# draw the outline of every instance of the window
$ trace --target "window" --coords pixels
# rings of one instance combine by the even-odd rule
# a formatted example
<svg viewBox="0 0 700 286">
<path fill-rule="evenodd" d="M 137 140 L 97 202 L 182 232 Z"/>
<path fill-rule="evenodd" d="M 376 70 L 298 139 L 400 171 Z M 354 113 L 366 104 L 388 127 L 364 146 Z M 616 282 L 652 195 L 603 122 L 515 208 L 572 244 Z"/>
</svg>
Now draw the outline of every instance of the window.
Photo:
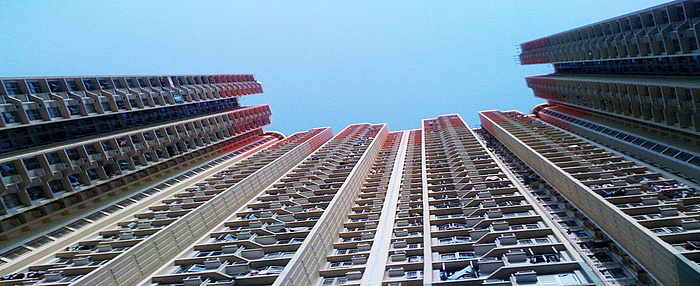
<svg viewBox="0 0 700 286">
<path fill-rule="evenodd" d="M 112 110 L 108 102 L 101 102 L 101 105 L 105 112 L 106 111 L 112 111 Z"/>
<path fill-rule="evenodd" d="M 96 113 L 96 110 L 94 104 L 85 104 L 86 109 L 88 113 Z"/>
<path fill-rule="evenodd" d="M 74 189 L 80 186 L 80 180 L 79 175 L 75 174 L 72 174 L 67 176 L 71 185 Z"/>
<path fill-rule="evenodd" d="M 112 88 L 111 80 L 106 78 L 101 78 L 97 80 L 100 86 L 100 88 L 104 89 L 108 89 Z"/>
<path fill-rule="evenodd" d="M 415 244 L 409 244 L 408 247 L 410 249 L 416 249 L 424 247 L 422 243 L 417 243 Z"/>
<path fill-rule="evenodd" d="M 88 155 L 93 155 L 98 153 L 97 150 L 94 145 L 84 145 L 85 149 Z"/>
<path fill-rule="evenodd" d="M 51 92 L 58 92 L 63 91 L 58 80 L 49 80 L 48 83 L 49 87 Z"/>
<path fill-rule="evenodd" d="M 19 195 L 15 193 L 12 193 L 8 194 L 2 195 L 2 200 L 4 203 L 6 208 L 10 209 L 12 208 L 19 207 L 24 205 L 21 201 Z"/>
<path fill-rule="evenodd" d="M 40 114 L 37 109 L 30 109 L 26 110 L 27 115 L 29 120 L 32 121 L 37 120 L 41 120 L 41 118 Z"/>
<path fill-rule="evenodd" d="M 67 105 L 67 107 L 69 111 L 70 115 L 80 115 L 79 109 L 77 105 Z"/>
<path fill-rule="evenodd" d="M 4 84 L 7 91 L 8 95 L 13 95 L 20 94 L 20 91 L 19 86 L 17 82 L 5 82 L 5 84 Z"/>
<path fill-rule="evenodd" d="M 347 283 L 347 278 L 341 277 L 335 277 L 333 278 L 324 278 L 321 285 L 343 285 Z"/>
<path fill-rule="evenodd" d="M 70 91 L 75 91 L 79 90 L 77 83 L 75 80 L 67 80 L 68 87 Z"/>
<path fill-rule="evenodd" d="M 120 160 L 118 161 L 118 165 L 120 169 L 120 170 L 124 171 L 125 170 L 130 170 L 130 168 L 128 162 L 125 160 Z"/>
<path fill-rule="evenodd" d="M 518 244 L 523 245 L 529 245 L 533 244 L 533 243 L 532 239 L 520 239 L 522 240 L 518 240 Z"/>
<path fill-rule="evenodd" d="M 107 151 L 113 150 L 111 143 L 108 141 L 102 141 L 101 144 L 102 145 L 104 150 Z"/>
<path fill-rule="evenodd" d="M 37 159 L 33 157 L 31 158 L 23 159 L 23 162 L 27 170 L 39 169 L 40 167 L 40 165 Z"/>
<path fill-rule="evenodd" d="M 349 254 L 353 254 L 358 252 L 358 249 L 340 249 L 336 251 L 336 255 L 342 255 Z"/>
<path fill-rule="evenodd" d="M 539 225 L 537 224 L 527 224 L 525 225 L 527 229 L 539 229 Z"/>
<path fill-rule="evenodd" d="M 97 173 L 97 170 L 93 168 L 94 169 L 88 169 L 86 172 L 90 180 L 95 180 L 99 179 L 99 177 Z"/>
<path fill-rule="evenodd" d="M 549 238 L 545 238 L 547 237 L 543 238 L 535 238 L 535 243 L 538 244 L 545 244 L 550 243 L 550 242 Z"/>
<path fill-rule="evenodd" d="M 343 261 L 339 262 L 334 262 L 330 263 L 329 268 L 329 269 L 346 268 L 354 266 L 352 265 L 354 264 L 350 261 Z"/>
<path fill-rule="evenodd" d="M 19 116 L 17 111 L 6 111 L 2 113 L 3 115 L 4 121 L 7 123 L 18 123 L 19 121 Z"/>
<path fill-rule="evenodd" d="M 61 163 L 61 161 L 57 153 L 55 152 L 51 153 L 49 153 L 45 154 L 47 160 L 50 165 Z"/>
<path fill-rule="evenodd" d="M 407 271 L 406 274 L 406 279 L 415 279 L 422 278 L 423 276 L 423 271 Z"/>
<path fill-rule="evenodd" d="M 274 253 L 269 253 L 264 256 L 265 259 L 271 259 L 289 257 L 293 256 L 293 254 L 295 253 L 291 252 L 272 252 Z"/>
<path fill-rule="evenodd" d="M 31 200 L 36 200 L 44 198 L 46 198 L 46 195 L 43 190 L 40 186 L 34 186 L 26 189 L 26 191 L 28 195 Z"/>
<path fill-rule="evenodd" d="M 65 191 L 65 189 L 61 180 L 51 180 L 53 181 L 49 181 L 48 184 L 52 192 L 57 193 Z"/>
<path fill-rule="evenodd" d="M 423 261 L 423 257 L 421 256 L 412 256 L 408 257 L 408 262 L 410 263 L 421 262 Z"/>
<path fill-rule="evenodd" d="M 67 155 L 70 160 L 77 160 L 81 157 L 80 156 L 75 148 L 71 148 L 73 149 L 67 149 L 66 151 Z"/>
<path fill-rule="evenodd" d="M 47 109 L 51 118 L 58 118 L 63 116 L 61 114 L 58 107 L 47 107 Z"/>
<path fill-rule="evenodd" d="M 214 256 L 222 255 L 224 253 L 221 251 L 209 251 L 207 252 L 202 252 L 198 253 L 195 257 L 199 257 Z"/>
<path fill-rule="evenodd" d="M 38 81 L 31 81 L 27 82 L 29 89 L 30 93 L 35 94 L 43 92 L 41 90 L 41 89 L 40 85 Z"/>
<path fill-rule="evenodd" d="M 91 79 L 84 79 L 83 82 L 86 88 L 86 90 L 95 90 L 97 89 L 97 85 L 96 87 Z"/>
</svg>

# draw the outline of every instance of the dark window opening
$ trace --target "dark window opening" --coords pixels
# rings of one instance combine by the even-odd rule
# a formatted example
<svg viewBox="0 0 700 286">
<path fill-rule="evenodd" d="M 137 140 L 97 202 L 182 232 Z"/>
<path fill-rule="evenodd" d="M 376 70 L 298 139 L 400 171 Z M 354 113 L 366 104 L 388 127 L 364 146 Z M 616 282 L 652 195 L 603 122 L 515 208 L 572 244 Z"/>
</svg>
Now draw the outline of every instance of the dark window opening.
<svg viewBox="0 0 700 286">
<path fill-rule="evenodd" d="M 11 163 L 6 163 L 8 164 L 4 164 L 0 165 L 0 174 L 3 176 L 10 176 L 18 174 L 13 164 Z"/>
<path fill-rule="evenodd" d="M 48 184 L 50 188 L 53 193 L 57 193 L 64 192 L 65 190 L 65 188 L 61 180 L 51 180 L 53 181 L 49 181 Z"/>
<path fill-rule="evenodd" d="M 78 91 L 79 89 L 76 81 L 74 80 L 67 80 L 68 87 L 70 91 Z"/>
<path fill-rule="evenodd" d="M 49 153 L 45 154 L 47 160 L 49 164 L 52 164 L 50 165 L 61 163 L 61 162 L 60 158 L 56 152 L 52 152 L 54 153 Z"/>
<path fill-rule="evenodd" d="M 32 170 L 41 168 L 40 167 L 40 165 L 37 159 L 33 157 L 31 158 L 23 159 L 23 162 L 27 170 Z"/>
<path fill-rule="evenodd" d="M 47 109 L 49 113 L 50 117 L 55 118 L 63 117 L 62 116 L 60 112 L 58 107 L 48 107 Z"/>
<path fill-rule="evenodd" d="M 77 160 L 81 157 L 80 156 L 78 152 L 75 148 L 71 148 L 73 149 L 67 149 L 66 151 L 67 155 L 70 160 Z"/>
<path fill-rule="evenodd" d="M 13 95 L 20 94 L 20 91 L 19 86 L 17 82 L 6 82 L 5 85 L 8 95 Z"/>
<path fill-rule="evenodd" d="M 6 208 L 10 209 L 23 206 L 25 205 L 21 202 L 19 195 L 15 193 L 9 193 L 11 194 L 6 194 L 2 196 L 2 199 L 4 203 Z"/>
<path fill-rule="evenodd" d="M 21 120 L 19 120 L 19 116 L 17 111 L 7 111 L 2 113 L 3 115 L 4 121 L 7 123 L 17 123 Z"/>
<path fill-rule="evenodd" d="M 41 120 L 42 119 L 40 114 L 38 110 L 36 109 L 27 109 L 26 112 L 27 116 L 30 121 L 39 120 Z"/>
<path fill-rule="evenodd" d="M 86 170 L 86 172 L 88 176 L 91 181 L 98 180 L 99 178 L 99 176 L 96 169 L 92 168 L 94 169 L 90 169 Z"/>
<path fill-rule="evenodd" d="M 98 152 L 94 145 L 84 145 L 85 149 L 88 155 L 93 155 L 98 153 Z"/>
<path fill-rule="evenodd" d="M 29 89 L 30 93 L 35 94 L 42 93 L 40 85 L 38 81 L 31 81 L 27 82 Z"/>
<path fill-rule="evenodd" d="M 97 85 L 96 87 L 91 79 L 84 79 L 83 82 L 86 88 L 86 90 L 97 90 Z"/>
<path fill-rule="evenodd" d="M 42 187 L 38 186 L 34 186 L 26 189 L 26 191 L 29 197 L 32 201 L 40 199 L 46 198 L 46 195 Z"/>
</svg>

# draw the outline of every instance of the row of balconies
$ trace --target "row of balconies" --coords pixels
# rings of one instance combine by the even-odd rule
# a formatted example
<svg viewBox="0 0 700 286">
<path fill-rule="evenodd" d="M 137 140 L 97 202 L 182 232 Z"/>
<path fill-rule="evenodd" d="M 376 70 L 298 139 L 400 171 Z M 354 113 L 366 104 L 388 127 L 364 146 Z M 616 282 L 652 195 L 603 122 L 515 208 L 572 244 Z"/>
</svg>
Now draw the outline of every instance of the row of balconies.
<svg viewBox="0 0 700 286">
<path fill-rule="evenodd" d="M 652 172 L 647 173 L 645 168 L 640 168 L 632 162 L 621 160 L 602 150 L 598 150 L 610 156 L 611 160 L 604 159 L 586 163 L 592 168 L 597 168 L 594 176 L 605 179 L 593 180 L 581 180 L 596 192 L 618 207 L 622 211 L 632 216 L 651 231 L 670 244 L 693 240 L 700 235 L 700 224 L 698 220 L 695 206 L 698 202 L 699 191 Z M 574 137 L 561 134 L 562 138 L 566 138 L 567 142 L 590 147 L 594 146 Z M 549 135 L 540 133 L 540 137 L 544 140 L 552 140 Z M 688 251 L 688 256 L 694 259 L 699 258 L 697 254 Z M 632 175 L 626 176 L 625 170 L 632 170 Z M 575 150 L 570 152 L 576 155 L 583 151 Z"/>
<path fill-rule="evenodd" d="M 108 140 L 96 145 L 92 144 L 74 146 L 69 146 L 56 152 L 50 152 L 27 158 L 19 158 L 5 163 L 3 182 L 5 188 L 11 191 L 3 196 L 4 209 L 11 213 L 5 216 L 15 215 L 27 211 L 26 206 L 41 206 L 45 204 L 47 199 L 71 193 L 78 193 L 87 191 L 92 186 L 111 180 L 116 176 L 121 176 L 147 168 L 158 163 L 155 158 L 159 161 L 167 160 L 197 151 L 206 150 L 201 147 L 192 150 L 188 149 L 178 150 L 175 146 L 179 145 L 186 148 L 187 144 L 181 141 L 169 146 L 167 156 L 162 152 L 161 156 L 149 156 L 153 152 L 135 153 L 123 153 L 101 148 L 101 153 L 89 154 L 86 147 L 104 145 Z M 83 155 L 87 157 L 79 163 L 70 156 L 79 156 L 77 150 L 82 150 Z M 226 136 L 211 142 L 224 141 Z M 157 146 L 148 146 L 155 149 L 156 155 L 158 151 Z M 202 144 L 198 146 L 207 146 Z"/>
<path fill-rule="evenodd" d="M 217 266 L 217 272 L 230 276 L 224 281 L 233 281 L 250 285 L 269 284 L 273 282 L 312 229 L 344 179 L 336 175 L 331 183 L 321 180 L 306 180 L 312 176 L 326 176 L 330 174 L 349 174 L 344 166 L 355 164 L 367 145 L 354 145 L 353 139 L 346 142 L 334 139 L 271 187 L 257 196 L 255 201 L 248 204 L 246 209 L 236 213 L 237 220 L 226 222 L 223 230 L 210 233 L 212 239 L 208 243 L 195 246 L 195 257 L 211 257 L 206 260 L 220 259 L 221 265 L 226 265 L 223 269 Z M 153 278 L 153 283 L 171 283 L 170 281 L 183 282 L 205 271 L 189 271 L 182 272 L 181 268 L 199 264 L 199 260 L 183 258 L 176 261 L 176 267 L 169 274 L 159 275 Z M 233 255 L 212 257 L 201 252 L 222 251 L 232 247 L 244 247 L 243 250 L 227 250 Z M 317 158 L 329 158 L 328 154 L 353 153 L 353 155 L 326 160 L 333 164 L 326 164 Z M 319 165 L 325 166 L 323 171 L 315 167 Z M 285 255 L 276 255 L 282 251 Z"/>
<path fill-rule="evenodd" d="M 160 229 L 174 222 L 180 217 L 193 210 L 233 183 L 219 184 L 210 177 L 195 183 L 195 187 L 189 187 L 172 197 L 162 200 L 160 204 L 149 207 L 149 211 L 135 214 L 133 218 L 119 222 L 115 225 L 113 229 L 100 231 L 96 236 L 78 242 L 77 246 L 70 247 L 66 250 L 56 254 L 57 260 L 46 264 L 30 266 L 30 271 L 45 271 L 44 279 L 36 282 L 41 283 L 62 281 L 66 279 L 56 277 L 70 277 L 86 275 L 111 259 L 128 250 L 133 246 L 142 241 L 157 234 Z M 227 172 L 249 168 L 258 169 L 257 162 L 276 158 L 296 146 L 296 142 L 279 143 L 279 147 L 272 151 L 257 153 L 225 170 Z M 194 196 L 178 196 L 182 193 L 194 193 Z M 202 192 L 204 188 L 215 193 L 206 194 Z M 218 186 L 220 189 L 208 188 Z"/>
<path fill-rule="evenodd" d="M 9 217 L 3 221 L 3 227 L 10 228 L 26 223 L 57 211 L 80 203 L 91 198 L 96 198 L 113 189 L 106 188 L 106 184 L 101 181 L 93 181 L 100 179 L 96 175 L 95 170 L 88 169 L 87 172 L 90 177 L 91 182 L 99 186 L 83 189 L 77 184 L 77 179 L 70 175 L 68 177 L 74 189 L 72 192 L 61 192 L 54 190 L 52 199 L 45 197 L 46 193 L 42 191 L 37 187 L 27 188 L 27 193 L 35 197 L 45 199 L 34 201 L 42 204 L 27 208 L 21 209 L 14 213 L 8 214 Z M 110 184 L 117 182 L 121 184 L 128 180 L 134 180 L 176 164 L 176 162 L 171 160 L 160 164 L 154 165 L 156 169 L 145 169 L 126 175 L 119 177 L 108 182 Z M 196 157 L 200 154 L 206 154 L 207 150 L 221 148 L 231 144 L 231 139 L 205 148 L 198 151 L 200 153 L 192 153 L 185 156 Z M 267 137 L 258 137 L 257 141 L 244 140 L 250 144 L 257 145 L 271 139 Z M 11 200 L 15 195 L 15 201 L 18 201 L 18 195 L 10 193 L 5 195 L 2 199 Z M 253 146 L 251 145 L 243 149 Z"/>
<path fill-rule="evenodd" d="M 608 243 L 604 242 L 607 238 L 591 223 L 582 216 L 571 203 L 565 200 L 557 201 L 550 193 L 557 194 L 555 190 L 541 180 L 538 176 L 497 141 L 490 142 L 495 144 L 495 150 L 503 157 L 504 161 L 508 163 L 512 169 L 519 170 L 520 178 L 529 178 L 523 182 L 534 191 L 531 192 L 544 207 L 550 217 L 556 222 L 556 226 L 564 233 L 568 234 L 568 238 L 579 253 L 583 254 L 585 260 L 597 272 L 599 277 L 609 283 L 617 285 L 638 285 L 632 274 L 625 274 L 620 263 L 607 263 L 601 264 L 586 258 L 587 254 L 595 258 L 593 251 L 598 255 L 601 253 L 615 253 L 611 250 L 606 248 Z M 616 271 L 616 273 L 624 273 L 616 278 L 608 278 L 609 271 Z M 594 172 L 592 176 L 601 176 L 600 172 Z M 596 232 L 595 236 L 587 227 Z M 570 215 L 570 211 L 574 211 L 574 215 Z M 580 173 L 580 175 L 585 177 L 585 173 Z"/>
<path fill-rule="evenodd" d="M 625 174 L 617 168 L 622 164 L 624 169 L 631 167 L 638 171 L 640 166 L 636 166 L 631 162 L 625 161 L 602 150 L 597 150 L 597 154 L 608 155 L 606 156 L 599 156 L 605 159 L 597 159 L 588 162 L 604 167 L 607 171 L 594 173 L 606 178 L 597 180 L 581 180 L 586 184 L 600 194 L 609 198 L 608 200 L 616 204 L 624 211 L 631 214 L 639 214 L 645 210 L 658 213 L 659 209 L 655 206 L 659 204 L 655 197 L 644 197 L 651 195 L 655 196 L 660 193 L 665 197 L 670 199 L 692 197 L 697 196 L 696 191 L 688 188 L 687 186 L 675 184 L 674 180 L 662 179 L 658 174 L 650 173 L 645 173 L 646 176 L 639 176 L 631 179 L 619 176 L 617 180 L 615 175 Z M 595 147 L 588 145 L 587 149 L 579 148 L 570 152 L 577 154 Z M 667 215 L 671 214 L 671 210 L 668 209 L 663 212 Z M 653 190 L 653 192 L 642 192 L 642 189 L 647 190 Z M 656 182 L 649 179 L 660 180 Z M 617 170 L 612 173 L 609 170 Z M 676 210 L 675 214 L 679 214 Z"/>
<path fill-rule="evenodd" d="M 391 175 L 392 164 L 395 160 L 399 142 L 401 137 L 390 133 L 378 154 L 360 190 L 360 194 L 356 200 L 348 219 L 344 224 L 345 229 L 338 234 L 339 238 L 338 242 L 334 244 L 334 251 L 327 258 L 328 264 L 320 271 L 321 279 L 321 285 L 339 285 L 338 283 L 345 285 L 353 285 L 358 283 L 362 278 L 369 253 L 373 243 L 380 214 L 383 206 L 387 188 Z"/>
<path fill-rule="evenodd" d="M 56 152 L 47 152 L 33 158 L 25 158 L 7 162 L 3 166 L 3 176 L 10 177 L 4 181 L 12 182 L 12 176 L 16 174 L 21 176 L 25 172 L 38 172 L 33 170 L 42 168 L 46 172 L 62 170 L 89 162 L 103 160 L 107 158 L 125 156 L 125 154 L 131 154 L 136 151 L 144 152 L 143 148 L 152 148 L 170 146 L 161 156 L 151 155 L 153 161 L 156 157 L 175 156 L 170 153 L 180 153 L 199 146 L 203 146 L 233 135 L 231 131 L 234 126 L 232 122 L 227 120 L 228 114 L 190 120 L 186 122 L 155 128 L 151 128 L 123 136 L 114 136 L 106 140 L 79 145 L 72 146 Z M 203 130 L 212 133 L 216 137 L 202 136 Z M 36 177 L 44 174 L 35 173 Z M 135 163 L 144 164 L 140 160 Z"/>
<path fill-rule="evenodd" d="M 53 231 L 44 236 L 41 236 L 27 243 L 23 246 L 17 247 L 9 251 L 2 254 L 2 256 L 10 259 L 14 259 L 21 255 L 64 236 L 111 214 L 116 211 L 126 207 L 131 204 L 148 197 L 174 184 L 199 173 L 205 170 L 234 157 L 236 152 L 232 152 L 231 154 L 223 156 L 199 167 L 182 174 L 160 184 L 144 190 L 139 193 L 121 201 L 97 211 L 66 225 L 66 226 Z M 35 273 L 17 273 L 17 275 L 10 275 L 13 277 L 28 276 L 28 278 L 36 278 L 44 274 L 45 271 L 39 274 Z M 69 249 L 80 250 L 84 250 L 91 246 L 80 245 L 73 247 L 69 247 Z M 149 216 L 141 217 L 137 213 L 136 217 L 150 219 L 154 219 L 153 215 Z M 8 278 L 4 280 L 21 279 L 19 278 Z"/>
<path fill-rule="evenodd" d="M 485 175 L 477 173 L 478 182 L 470 182 L 469 186 L 461 185 L 456 191 L 453 187 L 430 189 L 431 249 L 433 253 L 434 266 L 433 283 L 466 283 L 470 280 L 484 280 L 497 271 L 506 271 L 511 265 L 521 268 L 525 265 L 537 265 L 541 263 L 556 263 L 562 260 L 558 250 L 552 254 L 549 262 L 545 255 L 524 252 L 523 248 L 513 249 L 497 257 L 488 257 L 496 249 L 517 246 L 523 247 L 535 245 L 535 249 L 544 249 L 556 240 L 549 229 L 542 226 L 541 219 L 537 217 L 523 197 L 500 170 L 497 175 Z M 454 176 L 463 177 L 468 174 L 453 175 L 448 172 L 438 173 L 428 168 L 428 177 L 438 182 Z M 470 161 L 499 170 L 489 156 Z M 431 158 L 441 158 L 441 152 L 426 153 L 429 163 Z M 473 251 L 459 253 L 467 249 L 476 249 L 478 256 Z M 509 222 L 521 222 L 510 227 Z"/>
<path fill-rule="evenodd" d="M 203 100 L 245 95 L 262 92 L 261 85 L 250 76 L 249 80 L 238 82 L 183 85 L 176 85 L 165 84 L 157 86 L 145 85 L 138 87 L 133 78 L 125 79 L 121 78 L 83 79 L 67 79 L 63 78 L 49 79 L 4 79 L 0 88 L 0 94 L 10 95 L 2 103 L 12 103 L 21 107 L 23 102 L 33 102 L 49 108 L 43 108 L 39 113 L 46 121 L 55 116 L 51 113 L 56 113 L 56 117 L 68 118 L 74 115 L 87 116 L 89 112 L 103 113 L 107 110 L 114 111 L 121 109 L 128 110 L 150 106 L 174 104 Z M 22 112 L 25 123 L 29 123 L 27 113 Z M 96 83 L 104 80 L 105 84 L 96 85 Z M 103 104 L 92 105 L 92 101 Z M 6 120 L 2 123 L 15 123 Z M 50 107 L 57 110 L 49 112 Z M 125 80 L 131 80 L 131 85 Z M 144 79 L 141 84 L 147 84 Z"/>
</svg>

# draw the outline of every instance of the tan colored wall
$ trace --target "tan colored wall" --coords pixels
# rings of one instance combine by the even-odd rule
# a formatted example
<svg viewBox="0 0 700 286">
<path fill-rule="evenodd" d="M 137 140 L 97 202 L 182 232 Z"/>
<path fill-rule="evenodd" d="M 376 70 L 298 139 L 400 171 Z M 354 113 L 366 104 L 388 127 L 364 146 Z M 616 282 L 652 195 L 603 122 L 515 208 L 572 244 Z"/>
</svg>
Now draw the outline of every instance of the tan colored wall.
<svg viewBox="0 0 700 286">
<path fill-rule="evenodd" d="M 338 233 L 343 226 L 343 222 L 347 219 L 347 213 L 351 210 L 367 175 L 388 134 L 388 128 L 385 124 L 351 172 L 314 227 L 308 235 L 302 245 L 273 285 L 277 286 L 288 285 L 315 285 L 319 276 L 319 271 L 325 264 L 327 254 L 331 251 L 333 243 L 337 238 Z"/>
</svg>

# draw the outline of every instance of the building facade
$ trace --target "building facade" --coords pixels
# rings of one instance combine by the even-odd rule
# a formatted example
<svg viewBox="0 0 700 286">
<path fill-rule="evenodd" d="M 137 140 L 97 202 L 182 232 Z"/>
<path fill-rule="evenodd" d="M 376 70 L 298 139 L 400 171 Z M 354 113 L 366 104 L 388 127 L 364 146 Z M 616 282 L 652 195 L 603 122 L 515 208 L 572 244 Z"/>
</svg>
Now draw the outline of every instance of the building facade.
<svg viewBox="0 0 700 286">
<path fill-rule="evenodd" d="M 264 132 L 262 128 L 270 123 L 270 106 L 242 107 L 238 99 L 245 95 L 262 93 L 262 85 L 251 75 L 194 75 L 188 76 L 61 77 L 41 78 L 0 78 L 0 149 L 0 172 L 2 179 L 0 186 L 0 245 L 4 264 L 13 264 L 12 259 L 90 223 L 92 219 L 82 217 L 91 213 L 94 219 L 123 208 L 112 205 L 119 200 L 125 206 L 134 202 L 133 196 L 142 197 L 146 186 L 230 152 L 265 144 L 271 144 L 283 138 L 281 134 Z M 54 231 L 28 241 L 32 234 L 44 232 L 54 229 Z M 94 211 L 106 207 L 113 207 L 108 210 Z M 66 226 L 56 229 L 57 224 Z"/>
<path fill-rule="evenodd" d="M 504 150 L 526 166 L 530 175 L 537 177 L 538 185 L 546 184 L 581 217 L 585 226 L 618 264 L 642 284 L 681 285 L 696 285 L 700 283 L 700 271 L 695 244 L 700 235 L 695 228 L 700 166 L 700 40 L 700 1 L 685 1 L 671 2 L 521 44 L 521 64 L 551 64 L 555 70 L 553 74 L 526 78 L 536 97 L 548 100 L 532 110 L 533 117 L 517 112 L 480 112 L 482 125 Z"/>
<path fill-rule="evenodd" d="M 550 105 L 539 107 L 536 113 L 546 120 L 555 121 L 579 134 L 605 134 L 599 139 L 611 146 L 629 152 L 667 168 L 672 169 L 696 180 L 700 180 L 700 73 L 700 2 L 687 0 L 672 2 L 539 39 L 522 44 L 520 59 L 522 64 L 552 64 L 556 72 L 550 75 L 527 77 L 527 83 L 538 97 L 547 100 Z"/>
<path fill-rule="evenodd" d="M 230 153 L 207 163 L 205 170 L 187 171 L 146 191 L 140 198 L 109 215 L 81 217 L 93 222 L 60 238 L 43 235 L 51 239 L 1 266 L 6 275 L 0 285 L 381 285 L 600 285 L 602 280 L 575 248 L 567 228 L 557 218 L 487 144 L 487 137 L 468 127 L 458 114 L 423 120 L 421 129 L 391 132 L 386 124 L 354 124 L 334 136 L 328 127 L 295 134 L 267 145 Z"/>
</svg>

